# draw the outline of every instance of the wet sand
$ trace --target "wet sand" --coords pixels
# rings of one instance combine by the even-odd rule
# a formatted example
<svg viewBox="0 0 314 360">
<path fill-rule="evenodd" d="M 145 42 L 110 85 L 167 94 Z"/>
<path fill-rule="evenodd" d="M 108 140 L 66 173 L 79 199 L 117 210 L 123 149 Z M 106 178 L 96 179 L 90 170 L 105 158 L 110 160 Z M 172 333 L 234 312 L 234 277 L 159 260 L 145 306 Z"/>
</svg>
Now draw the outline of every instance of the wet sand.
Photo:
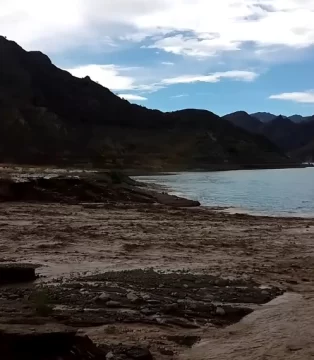
<svg viewBox="0 0 314 360">
<path fill-rule="evenodd" d="M 230 324 L 234 324 L 253 311 L 252 316 L 269 301 L 286 291 L 300 293 L 299 304 L 303 309 L 298 318 L 300 324 L 314 314 L 313 307 L 305 305 L 312 303 L 314 254 L 314 219 L 261 217 L 217 212 L 207 208 L 175 209 L 161 205 L 128 203 L 94 204 L 51 204 L 18 202 L 0 204 L 0 238 L 1 262 L 17 262 L 40 264 L 37 273 L 41 276 L 33 286 L 18 288 L 2 288 L 0 319 L 31 321 L 33 305 L 29 302 L 34 291 L 44 291 L 54 309 L 53 320 L 79 327 L 99 344 L 106 342 L 150 346 L 156 359 L 172 359 L 187 351 L 186 342 L 190 346 L 201 339 L 207 339 L 209 346 L 187 356 L 191 359 L 207 359 L 229 358 L 221 353 L 210 353 L 209 348 L 221 346 L 226 342 L 226 332 Z M 280 306 L 280 315 L 275 309 L 269 316 L 267 324 L 275 326 L 278 321 L 290 323 L 290 318 L 283 315 L 289 308 L 288 303 Z M 171 281 L 166 277 L 155 273 L 121 272 L 113 279 L 111 271 L 146 269 L 176 271 Z M 264 346 L 267 353 L 267 341 L 261 325 L 261 335 L 257 356 L 251 358 L 262 359 Z M 248 340 L 240 352 L 234 353 L 233 359 L 246 359 L 244 354 L 248 347 L 253 354 L 256 349 Z M 230 337 L 230 346 L 236 346 L 248 336 L 248 332 L 240 330 L 235 342 Z M 256 342 L 259 331 L 257 326 L 251 340 Z M 97 298 L 104 293 L 105 302 L 100 304 Z M 295 359 L 308 359 L 298 356 L 298 351 L 292 351 Z M 243 326 L 241 322 L 232 327 Z"/>
</svg>

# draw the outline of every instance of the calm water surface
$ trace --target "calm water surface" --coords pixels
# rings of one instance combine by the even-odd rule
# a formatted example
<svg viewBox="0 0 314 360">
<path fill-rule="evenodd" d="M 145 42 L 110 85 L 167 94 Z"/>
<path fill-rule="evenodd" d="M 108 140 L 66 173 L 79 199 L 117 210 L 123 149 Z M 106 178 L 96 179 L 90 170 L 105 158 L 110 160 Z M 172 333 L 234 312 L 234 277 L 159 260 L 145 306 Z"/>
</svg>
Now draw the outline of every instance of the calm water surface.
<svg viewBox="0 0 314 360">
<path fill-rule="evenodd" d="M 232 211 L 256 214 L 290 216 L 314 217 L 314 168 L 307 168 L 303 169 L 286 169 L 218 172 L 189 172 L 167 175 L 140 177 L 137 179 L 147 182 L 155 183 L 166 186 L 168 191 L 173 194 L 180 195 L 200 201 L 202 205 L 211 206 L 227 207 Z"/>
</svg>

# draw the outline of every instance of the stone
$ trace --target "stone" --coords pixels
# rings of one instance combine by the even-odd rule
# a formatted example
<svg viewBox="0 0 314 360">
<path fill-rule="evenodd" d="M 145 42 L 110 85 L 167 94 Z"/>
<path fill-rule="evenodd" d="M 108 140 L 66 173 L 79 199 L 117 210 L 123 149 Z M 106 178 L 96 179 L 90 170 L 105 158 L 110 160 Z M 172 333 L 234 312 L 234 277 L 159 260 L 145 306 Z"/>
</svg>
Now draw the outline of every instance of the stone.
<svg viewBox="0 0 314 360">
<path fill-rule="evenodd" d="M 116 301 L 107 301 L 106 304 L 108 307 L 116 308 L 121 306 L 120 302 Z"/>
<path fill-rule="evenodd" d="M 176 335 L 172 336 L 167 336 L 167 339 L 176 343 L 176 344 L 188 347 L 192 347 L 193 345 L 201 340 L 201 338 L 197 336 L 187 335 L 182 336 Z"/>
<path fill-rule="evenodd" d="M 106 360 L 110 360 L 114 358 L 114 356 L 113 352 L 109 352 L 108 354 L 107 352 L 106 359 Z"/>
<path fill-rule="evenodd" d="M 142 314 L 147 315 L 151 315 L 155 313 L 156 312 L 148 308 L 143 308 L 140 310 Z"/>
<path fill-rule="evenodd" d="M 35 265 L 23 264 L 1 264 L 0 267 L 0 283 L 1 285 L 6 284 L 12 284 L 17 283 L 30 282 L 36 280 L 36 272 L 35 274 L 36 267 Z"/>
<path fill-rule="evenodd" d="M 56 360 L 61 359 L 84 360 L 90 359 L 99 360 L 105 359 L 106 354 L 101 350 L 86 336 L 79 336 L 76 329 L 63 326 L 59 324 L 50 324 L 30 326 L 28 325 L 18 324 L 0 325 L 0 337 L 1 359 L 12 359 L 16 360 L 37 359 L 47 359 Z"/>
<path fill-rule="evenodd" d="M 98 300 L 106 302 L 110 300 L 111 298 L 109 294 L 104 292 L 105 293 L 103 293 L 97 298 Z"/>
<path fill-rule="evenodd" d="M 131 292 L 127 294 L 127 299 L 133 303 L 137 303 L 141 301 L 141 300 L 135 293 Z"/>
<path fill-rule="evenodd" d="M 175 353 L 171 350 L 164 348 L 160 348 L 158 349 L 160 353 L 161 354 L 167 356 L 173 356 L 174 354 Z"/>
<path fill-rule="evenodd" d="M 126 351 L 126 355 L 135 360 L 153 360 L 153 359 L 152 355 L 148 349 L 144 348 L 135 348 L 135 347 Z"/>
<path fill-rule="evenodd" d="M 225 310 L 221 307 L 217 307 L 216 312 L 216 314 L 220 316 L 224 316 L 226 314 Z"/>
</svg>

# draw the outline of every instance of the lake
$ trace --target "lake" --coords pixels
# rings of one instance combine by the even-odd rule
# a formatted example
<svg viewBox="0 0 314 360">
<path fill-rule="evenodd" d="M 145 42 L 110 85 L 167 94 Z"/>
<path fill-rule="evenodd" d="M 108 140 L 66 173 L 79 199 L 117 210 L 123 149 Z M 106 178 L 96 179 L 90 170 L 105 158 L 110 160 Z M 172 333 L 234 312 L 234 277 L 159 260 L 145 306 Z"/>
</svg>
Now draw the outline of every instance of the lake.
<svg viewBox="0 0 314 360">
<path fill-rule="evenodd" d="M 241 212 L 254 214 L 258 215 L 314 217 L 314 168 L 258 170 L 232 171 L 220 172 L 185 172 L 167 175 L 143 176 L 137 178 L 142 181 L 163 185 L 169 193 L 200 201 L 203 206 L 226 207 L 232 212 Z"/>
</svg>

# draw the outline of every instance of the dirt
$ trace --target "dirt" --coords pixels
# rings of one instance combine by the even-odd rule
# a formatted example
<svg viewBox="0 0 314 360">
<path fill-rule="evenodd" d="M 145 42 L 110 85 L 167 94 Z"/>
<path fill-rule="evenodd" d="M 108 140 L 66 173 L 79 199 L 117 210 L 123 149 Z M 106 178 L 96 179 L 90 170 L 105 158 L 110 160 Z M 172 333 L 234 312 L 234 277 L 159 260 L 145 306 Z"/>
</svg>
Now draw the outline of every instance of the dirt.
<svg viewBox="0 0 314 360">
<path fill-rule="evenodd" d="M 305 336 L 313 313 L 314 219 L 274 218 L 222 213 L 206 208 L 179 209 L 154 203 L 136 203 L 128 201 L 113 202 L 107 203 L 62 203 L 6 202 L 0 204 L 0 244 L 2 263 L 29 263 L 41 265 L 35 270 L 40 277 L 32 284 L 1 286 L 0 291 L 0 323 L 42 324 L 52 322 L 74 326 L 101 346 L 109 346 L 125 353 L 133 346 L 150 350 L 155 359 L 172 359 L 181 356 L 190 359 L 263 359 L 264 354 L 270 358 L 307 359 L 311 352 Z M 290 292 L 298 296 L 278 304 L 268 302 Z M 300 330 L 299 338 L 294 336 L 289 324 L 295 324 Z"/>
</svg>

